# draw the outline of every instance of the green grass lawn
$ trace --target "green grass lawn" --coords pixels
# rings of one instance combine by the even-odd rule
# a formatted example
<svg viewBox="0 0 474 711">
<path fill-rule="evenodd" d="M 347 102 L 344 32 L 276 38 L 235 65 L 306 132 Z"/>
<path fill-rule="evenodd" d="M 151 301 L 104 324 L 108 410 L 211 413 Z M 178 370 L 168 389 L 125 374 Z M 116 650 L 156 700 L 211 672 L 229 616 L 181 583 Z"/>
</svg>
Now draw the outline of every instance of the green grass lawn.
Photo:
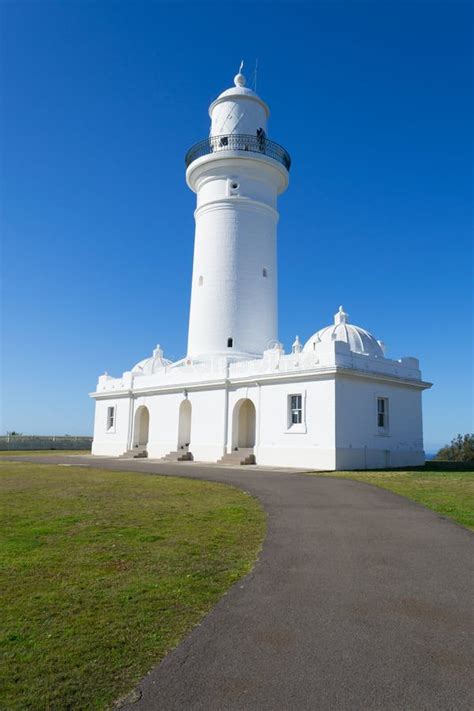
<svg viewBox="0 0 474 711">
<path fill-rule="evenodd" d="M 1 617 L 2 671 L 0 709 L 103 709 L 131 690 L 141 677 L 186 635 L 214 605 L 230 585 L 250 570 L 261 547 L 265 529 L 265 515 L 257 502 L 247 494 L 226 485 L 136 473 L 120 473 L 87 468 L 2 461 L 0 465 L 1 557 L 3 572 Z"/>
<path fill-rule="evenodd" d="M 37 455 L 50 456 L 75 455 L 90 455 L 92 451 L 88 450 L 61 450 L 57 449 L 53 450 L 46 449 L 42 450 L 0 450 L 0 456 L 16 456 L 14 455 L 23 456 Z"/>
<path fill-rule="evenodd" d="M 327 476 L 353 479 L 375 485 L 411 499 L 443 515 L 451 518 L 458 523 L 474 531 L 474 471 L 442 471 L 414 470 L 412 471 L 357 471 L 318 473 L 310 474 L 317 476 Z"/>
</svg>

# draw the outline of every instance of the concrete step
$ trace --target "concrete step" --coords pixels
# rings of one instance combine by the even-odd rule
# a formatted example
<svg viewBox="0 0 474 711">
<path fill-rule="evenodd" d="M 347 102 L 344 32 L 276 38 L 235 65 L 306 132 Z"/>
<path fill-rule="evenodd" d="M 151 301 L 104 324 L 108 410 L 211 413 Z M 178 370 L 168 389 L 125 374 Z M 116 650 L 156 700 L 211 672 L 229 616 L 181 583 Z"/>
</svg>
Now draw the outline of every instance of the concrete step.
<svg viewBox="0 0 474 711">
<path fill-rule="evenodd" d="M 240 448 L 224 455 L 218 462 L 218 464 L 233 465 L 246 465 L 255 464 L 256 462 L 255 456 L 253 448 Z"/>
<path fill-rule="evenodd" d="M 120 458 L 130 459 L 133 458 L 148 458 L 148 453 L 145 447 L 138 447 L 127 451 L 120 456 Z"/>
<path fill-rule="evenodd" d="M 159 460 L 165 462 L 178 461 L 193 461 L 193 456 L 191 452 L 187 450 L 182 449 L 182 450 L 170 452 Z"/>
</svg>

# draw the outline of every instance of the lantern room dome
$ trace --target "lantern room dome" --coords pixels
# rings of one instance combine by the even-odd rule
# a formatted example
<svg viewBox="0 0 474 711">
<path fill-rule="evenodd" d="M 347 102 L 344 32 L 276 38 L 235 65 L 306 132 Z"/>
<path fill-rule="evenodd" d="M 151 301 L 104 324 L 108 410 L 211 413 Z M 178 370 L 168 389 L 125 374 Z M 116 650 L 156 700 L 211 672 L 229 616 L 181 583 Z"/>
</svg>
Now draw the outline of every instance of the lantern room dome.
<svg viewBox="0 0 474 711">
<path fill-rule="evenodd" d="M 246 86 L 246 77 L 241 72 L 243 64 L 242 62 L 239 72 L 234 78 L 234 86 L 223 91 L 211 104 L 209 108 L 209 114 L 212 119 L 212 113 L 216 105 L 226 100 L 238 100 L 239 98 L 250 99 L 259 103 L 264 110 L 267 119 L 270 112 L 268 106 L 258 95 L 255 91 Z"/>
<path fill-rule="evenodd" d="M 241 73 L 242 63 L 239 72 L 234 78 L 234 86 L 223 91 L 209 106 L 209 115 L 211 119 L 211 136 L 218 136 L 241 135 L 266 137 L 267 121 L 270 112 L 267 104 L 258 96 L 256 92 L 246 86 L 246 77 Z"/>
<path fill-rule="evenodd" d="M 347 343 L 352 352 L 375 357 L 384 358 L 384 343 L 376 340 L 374 336 L 364 329 L 348 322 L 348 314 L 344 312 L 343 307 L 340 306 L 338 312 L 334 318 L 334 324 L 321 329 L 314 334 L 306 343 L 302 352 L 309 352 L 315 350 L 318 343 L 325 343 L 335 341 L 341 341 Z"/>
</svg>

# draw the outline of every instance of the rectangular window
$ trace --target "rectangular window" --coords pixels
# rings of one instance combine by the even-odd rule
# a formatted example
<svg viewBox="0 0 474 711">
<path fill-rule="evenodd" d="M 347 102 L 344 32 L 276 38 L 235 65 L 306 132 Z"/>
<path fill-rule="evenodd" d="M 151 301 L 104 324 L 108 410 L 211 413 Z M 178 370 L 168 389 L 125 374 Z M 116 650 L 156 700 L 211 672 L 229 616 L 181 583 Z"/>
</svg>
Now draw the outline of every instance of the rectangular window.
<svg viewBox="0 0 474 711">
<path fill-rule="evenodd" d="M 107 431 L 113 430 L 115 425 L 115 406 L 111 406 L 107 408 L 107 423 L 106 425 Z"/>
<path fill-rule="evenodd" d="M 379 429 L 388 429 L 388 398 L 383 398 L 379 397 L 377 400 L 377 425 Z"/>
<path fill-rule="evenodd" d="M 300 394 L 289 395 L 289 425 L 290 427 L 295 424 L 301 424 L 303 420 L 302 415 L 302 395 Z"/>
</svg>

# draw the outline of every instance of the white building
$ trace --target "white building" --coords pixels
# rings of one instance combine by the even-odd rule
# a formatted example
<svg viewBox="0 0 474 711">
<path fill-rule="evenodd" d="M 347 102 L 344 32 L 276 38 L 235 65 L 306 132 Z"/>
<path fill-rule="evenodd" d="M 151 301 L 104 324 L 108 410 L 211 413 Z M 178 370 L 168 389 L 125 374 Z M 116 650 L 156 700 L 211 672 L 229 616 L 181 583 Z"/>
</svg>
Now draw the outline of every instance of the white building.
<svg viewBox="0 0 474 711">
<path fill-rule="evenodd" d="M 424 464 L 421 394 L 430 384 L 422 381 L 417 358 L 386 359 L 383 344 L 363 329 L 351 324 L 341 306 L 333 324 L 318 331 L 302 346 L 298 337 L 287 355 L 278 341 L 276 231 L 279 216 L 276 199 L 288 186 L 290 157 L 282 147 L 266 138 L 269 108 L 245 83 L 244 76 L 237 74 L 234 87 L 223 92 L 210 106 L 211 135 L 191 148 L 186 157 L 186 183 L 197 195 L 195 243 L 187 357 L 175 363 L 166 360 L 160 347 L 120 377 L 100 376 L 93 397 L 96 401 L 93 455 L 124 455 L 212 462 L 223 461 L 332 470 L 393 467 Z"/>
</svg>

